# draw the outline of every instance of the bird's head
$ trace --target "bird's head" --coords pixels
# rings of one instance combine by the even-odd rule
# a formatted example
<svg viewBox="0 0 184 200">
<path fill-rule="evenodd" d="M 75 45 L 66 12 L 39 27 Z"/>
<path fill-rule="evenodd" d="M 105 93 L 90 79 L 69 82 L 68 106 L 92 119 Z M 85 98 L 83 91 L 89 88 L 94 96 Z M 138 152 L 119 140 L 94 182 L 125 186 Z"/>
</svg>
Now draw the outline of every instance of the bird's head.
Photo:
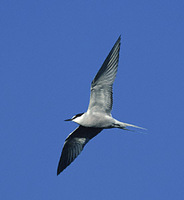
<svg viewBox="0 0 184 200">
<path fill-rule="evenodd" d="M 79 118 L 80 117 L 85 113 L 80 113 L 75 115 L 70 119 L 66 119 L 65 121 L 72 121 L 77 122 Z"/>
</svg>

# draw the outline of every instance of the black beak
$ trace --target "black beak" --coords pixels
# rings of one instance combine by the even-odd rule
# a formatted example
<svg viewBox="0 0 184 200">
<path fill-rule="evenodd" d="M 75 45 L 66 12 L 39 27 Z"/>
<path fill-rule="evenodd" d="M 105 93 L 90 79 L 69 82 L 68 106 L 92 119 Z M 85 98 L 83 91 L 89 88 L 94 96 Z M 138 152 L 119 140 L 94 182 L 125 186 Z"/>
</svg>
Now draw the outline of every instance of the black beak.
<svg viewBox="0 0 184 200">
<path fill-rule="evenodd" d="M 72 119 L 65 119 L 67 120 L 63 120 L 66 121 L 72 121 Z"/>
</svg>

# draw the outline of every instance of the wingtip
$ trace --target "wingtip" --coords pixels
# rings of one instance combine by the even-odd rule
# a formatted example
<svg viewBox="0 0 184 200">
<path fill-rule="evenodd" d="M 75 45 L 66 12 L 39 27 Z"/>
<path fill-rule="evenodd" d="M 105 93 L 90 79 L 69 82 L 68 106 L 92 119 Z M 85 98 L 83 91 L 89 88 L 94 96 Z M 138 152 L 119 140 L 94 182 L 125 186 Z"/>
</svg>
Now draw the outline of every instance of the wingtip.
<svg viewBox="0 0 184 200">
<path fill-rule="evenodd" d="M 57 176 L 68 166 L 64 166 L 59 163 L 57 170 Z"/>
<path fill-rule="evenodd" d="M 59 169 L 58 167 L 57 172 L 57 176 L 65 169 Z"/>
<path fill-rule="evenodd" d="M 120 46 L 121 42 L 121 35 L 120 35 L 117 40 L 114 46 L 116 46 L 116 45 Z"/>
<path fill-rule="evenodd" d="M 60 159 L 57 170 L 57 176 L 67 167 L 63 167 L 61 164 L 61 159 Z"/>
<path fill-rule="evenodd" d="M 57 177 L 60 173 L 60 171 L 58 167 L 57 172 Z"/>
<path fill-rule="evenodd" d="M 121 40 L 121 34 L 120 34 L 117 41 L 120 42 Z"/>
</svg>

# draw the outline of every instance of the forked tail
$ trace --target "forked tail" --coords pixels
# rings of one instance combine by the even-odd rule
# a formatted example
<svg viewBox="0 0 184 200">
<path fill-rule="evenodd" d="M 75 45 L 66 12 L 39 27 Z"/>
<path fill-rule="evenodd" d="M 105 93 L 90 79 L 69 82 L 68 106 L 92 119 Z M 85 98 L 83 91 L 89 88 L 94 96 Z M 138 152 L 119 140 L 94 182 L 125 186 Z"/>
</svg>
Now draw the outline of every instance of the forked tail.
<svg viewBox="0 0 184 200">
<path fill-rule="evenodd" d="M 140 133 L 144 133 L 145 135 L 145 132 L 137 130 L 135 130 L 127 129 L 126 127 L 133 127 L 139 129 L 145 130 L 145 131 L 148 129 L 134 125 L 126 123 L 124 123 L 125 126 L 123 129 L 128 131 Z"/>
<path fill-rule="evenodd" d="M 137 130 L 133 130 L 126 128 L 128 127 L 132 127 L 137 129 L 148 130 L 146 128 L 140 127 L 135 125 L 122 122 L 118 121 L 117 119 L 115 122 L 115 127 L 123 129 L 129 131 L 135 132 L 144 133 L 144 132 Z"/>
<path fill-rule="evenodd" d="M 144 130 L 148 130 L 145 128 L 134 125 L 126 123 L 122 123 L 125 125 L 125 129 L 128 125 L 128 127 L 132 127 Z"/>
</svg>

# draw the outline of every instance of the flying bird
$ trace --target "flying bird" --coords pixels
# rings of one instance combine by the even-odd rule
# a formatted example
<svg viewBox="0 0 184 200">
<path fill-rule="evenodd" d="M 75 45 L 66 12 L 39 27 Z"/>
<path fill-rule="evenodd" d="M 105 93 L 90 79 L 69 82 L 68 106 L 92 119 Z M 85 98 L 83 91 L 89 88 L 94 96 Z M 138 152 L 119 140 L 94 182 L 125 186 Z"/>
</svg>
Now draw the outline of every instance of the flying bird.
<svg viewBox="0 0 184 200">
<path fill-rule="evenodd" d="M 90 100 L 87 112 L 78 114 L 74 116 L 70 119 L 64 121 L 72 121 L 80 125 L 66 138 L 62 151 L 57 170 L 57 175 L 59 175 L 67 166 L 71 164 L 74 160 L 81 152 L 86 144 L 94 137 L 98 134 L 104 129 L 113 128 L 118 128 L 126 130 L 131 130 L 126 127 L 132 127 L 140 129 L 144 129 L 144 128 L 130 124 L 118 121 L 112 117 L 111 113 L 113 101 L 113 96 L 112 98 L 113 90 L 112 92 L 113 83 L 115 79 L 117 72 L 118 67 L 120 46 L 121 36 L 119 37 L 96 75 L 91 84 Z"/>
</svg>

